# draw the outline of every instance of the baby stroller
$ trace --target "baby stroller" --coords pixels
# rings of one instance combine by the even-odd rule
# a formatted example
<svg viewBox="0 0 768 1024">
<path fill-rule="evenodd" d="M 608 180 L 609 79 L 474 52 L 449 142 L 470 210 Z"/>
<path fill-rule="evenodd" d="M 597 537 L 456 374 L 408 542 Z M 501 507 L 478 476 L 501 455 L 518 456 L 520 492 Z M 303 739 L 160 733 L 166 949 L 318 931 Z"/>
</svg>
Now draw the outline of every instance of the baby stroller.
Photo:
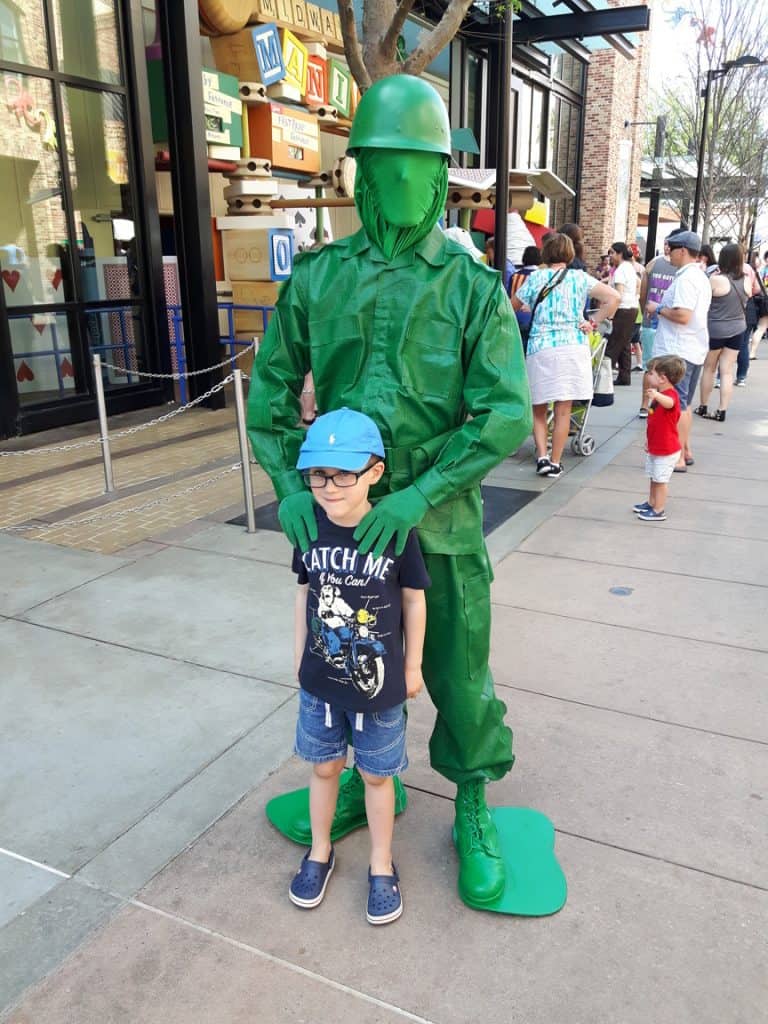
<svg viewBox="0 0 768 1024">
<path fill-rule="evenodd" d="M 571 450 L 574 455 L 585 456 L 591 456 L 595 449 L 595 441 L 594 437 L 586 433 L 587 421 L 593 401 L 594 393 L 607 343 L 607 338 L 597 331 L 593 331 L 589 337 L 592 367 L 593 392 L 588 399 L 581 401 L 573 401 L 571 410 L 569 435 L 571 439 Z M 548 429 L 550 440 L 554 419 L 554 414 L 551 408 L 548 414 Z"/>
</svg>

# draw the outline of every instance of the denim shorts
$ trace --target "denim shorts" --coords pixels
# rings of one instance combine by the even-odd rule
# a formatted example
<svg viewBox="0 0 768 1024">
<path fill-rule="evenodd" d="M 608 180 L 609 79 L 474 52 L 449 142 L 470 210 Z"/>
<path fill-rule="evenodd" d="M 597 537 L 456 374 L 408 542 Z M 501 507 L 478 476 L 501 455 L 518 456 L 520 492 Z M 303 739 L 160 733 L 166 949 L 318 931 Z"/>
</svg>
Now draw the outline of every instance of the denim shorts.
<svg viewBox="0 0 768 1024">
<path fill-rule="evenodd" d="M 408 766 L 405 740 L 406 728 L 406 717 L 403 704 L 379 711 L 360 713 L 344 710 L 329 704 L 303 690 L 299 690 L 299 709 L 294 752 L 305 761 L 319 763 L 346 758 L 349 744 L 353 745 L 355 765 L 362 771 L 374 776 L 388 777 L 402 773 Z"/>
<path fill-rule="evenodd" d="M 679 395 L 681 412 L 685 411 L 695 401 L 695 394 L 699 379 L 702 369 L 702 365 L 694 364 L 684 359 L 686 370 L 685 376 L 674 386 Z"/>
</svg>

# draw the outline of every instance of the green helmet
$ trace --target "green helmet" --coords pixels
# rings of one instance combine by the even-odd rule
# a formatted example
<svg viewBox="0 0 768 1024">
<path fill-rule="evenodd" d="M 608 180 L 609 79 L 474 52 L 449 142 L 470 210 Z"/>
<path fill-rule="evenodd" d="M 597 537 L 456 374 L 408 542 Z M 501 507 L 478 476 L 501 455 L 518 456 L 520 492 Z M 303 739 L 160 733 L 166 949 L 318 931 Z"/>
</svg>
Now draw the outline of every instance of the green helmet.
<svg viewBox="0 0 768 1024">
<path fill-rule="evenodd" d="M 403 74 L 380 79 L 363 94 L 357 109 L 350 132 L 348 152 L 354 156 L 360 148 L 398 149 L 433 152 L 451 157 L 450 127 L 447 110 L 440 96 L 432 86 L 416 77 Z"/>
</svg>

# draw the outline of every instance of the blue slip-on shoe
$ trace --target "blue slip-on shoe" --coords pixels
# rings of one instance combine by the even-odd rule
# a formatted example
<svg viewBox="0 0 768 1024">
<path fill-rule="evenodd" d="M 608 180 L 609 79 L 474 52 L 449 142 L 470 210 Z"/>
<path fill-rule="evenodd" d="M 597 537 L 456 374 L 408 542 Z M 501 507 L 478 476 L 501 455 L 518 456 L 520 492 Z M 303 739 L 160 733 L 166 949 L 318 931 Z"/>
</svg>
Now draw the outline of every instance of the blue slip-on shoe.
<svg viewBox="0 0 768 1024">
<path fill-rule="evenodd" d="M 643 512 L 652 508 L 648 501 L 646 501 L 633 505 L 632 509 L 635 513 L 639 513 Z"/>
<path fill-rule="evenodd" d="M 335 866 L 335 853 L 333 847 L 327 863 L 309 860 L 309 850 L 305 855 L 298 870 L 291 883 L 288 894 L 292 903 L 303 909 L 311 909 L 318 906 L 323 901 L 328 882 Z"/>
<path fill-rule="evenodd" d="M 392 876 L 380 875 L 372 876 L 369 867 L 369 889 L 366 916 L 368 922 L 373 925 L 380 925 L 390 923 L 398 919 L 404 911 L 397 870 L 393 864 L 393 872 Z"/>
<path fill-rule="evenodd" d="M 651 508 L 637 513 L 638 520 L 653 522 L 661 522 L 666 520 L 666 514 L 664 510 L 656 511 Z"/>
</svg>

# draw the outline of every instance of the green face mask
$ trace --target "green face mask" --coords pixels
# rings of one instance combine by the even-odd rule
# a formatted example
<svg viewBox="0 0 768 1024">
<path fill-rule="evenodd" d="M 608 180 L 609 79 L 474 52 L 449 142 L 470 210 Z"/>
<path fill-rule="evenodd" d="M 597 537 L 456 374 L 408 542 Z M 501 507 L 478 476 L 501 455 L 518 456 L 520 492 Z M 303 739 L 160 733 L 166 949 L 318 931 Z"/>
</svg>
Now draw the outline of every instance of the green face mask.
<svg viewBox="0 0 768 1024">
<path fill-rule="evenodd" d="M 355 201 L 367 234 L 388 258 L 392 258 L 401 252 L 415 245 L 430 232 L 444 209 L 447 196 L 447 162 L 440 153 L 405 150 L 364 148 L 360 150 L 357 157 L 358 166 L 355 187 Z"/>
</svg>

